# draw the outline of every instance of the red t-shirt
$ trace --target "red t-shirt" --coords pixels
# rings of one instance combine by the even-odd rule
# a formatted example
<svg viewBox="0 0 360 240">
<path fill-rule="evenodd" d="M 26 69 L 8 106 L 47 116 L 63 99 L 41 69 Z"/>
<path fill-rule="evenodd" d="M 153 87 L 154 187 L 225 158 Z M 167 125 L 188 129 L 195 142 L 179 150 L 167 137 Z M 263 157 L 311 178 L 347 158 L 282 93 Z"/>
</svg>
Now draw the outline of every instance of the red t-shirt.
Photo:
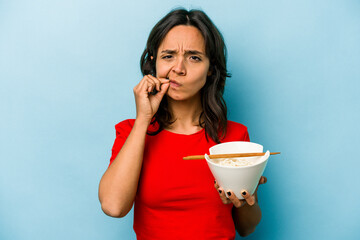
<svg viewBox="0 0 360 240">
<path fill-rule="evenodd" d="M 134 229 L 138 240 L 147 240 L 206 239 L 227 240 L 235 238 L 235 230 L 231 212 L 232 204 L 223 204 L 214 186 L 214 178 L 205 160 L 183 160 L 183 156 L 209 154 L 209 148 L 216 144 L 208 136 L 209 142 L 205 139 L 205 130 L 203 129 L 191 135 L 178 134 L 165 130 L 154 136 L 146 135 L 143 163 L 134 207 Z M 120 122 L 115 126 L 116 132 L 116 137 L 112 151 L 111 163 L 115 158 L 123 145 L 131 130 L 135 120 L 131 119 Z M 248 129 L 243 125 L 228 120 L 227 133 L 222 142 L 237 141 L 249 141 Z M 153 130 L 153 126 L 150 125 L 149 130 Z"/>
</svg>

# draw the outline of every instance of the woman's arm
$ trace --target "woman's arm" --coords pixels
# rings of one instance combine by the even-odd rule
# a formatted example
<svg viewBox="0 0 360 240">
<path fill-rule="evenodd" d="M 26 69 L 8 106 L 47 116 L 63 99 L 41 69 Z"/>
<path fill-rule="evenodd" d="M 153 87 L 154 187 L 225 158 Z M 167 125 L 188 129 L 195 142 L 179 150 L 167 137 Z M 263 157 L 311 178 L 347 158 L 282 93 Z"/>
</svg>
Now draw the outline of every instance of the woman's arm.
<svg viewBox="0 0 360 240">
<path fill-rule="evenodd" d="M 133 127 L 123 146 L 114 160 L 102 177 L 99 186 L 99 198 L 102 209 L 107 215 L 114 217 L 124 217 L 131 210 L 136 194 L 142 165 L 146 134 L 148 127 L 153 116 L 156 112 L 163 97 L 169 86 L 169 80 L 165 79 L 159 79 L 147 74 L 134 89 L 137 113 L 135 122 Z M 159 92 L 155 95 L 148 95 L 155 87 Z"/>
<path fill-rule="evenodd" d="M 246 236 L 254 232 L 256 227 L 259 223 L 261 219 L 261 210 L 258 204 L 257 197 L 257 192 L 255 195 L 256 202 L 252 205 L 248 205 L 250 204 L 246 203 L 242 206 L 238 208 L 234 206 L 232 209 L 232 215 L 235 227 L 240 236 Z"/>
<path fill-rule="evenodd" d="M 236 230 L 240 236 L 246 236 L 254 232 L 256 227 L 259 223 L 261 219 L 261 210 L 258 204 L 257 190 L 259 185 L 267 182 L 267 178 L 263 176 L 259 179 L 259 183 L 252 197 L 246 190 L 241 193 L 245 200 L 239 200 L 236 196 L 232 191 L 228 191 L 226 197 L 224 190 L 218 185 L 215 180 L 214 186 L 217 190 L 223 203 L 228 204 L 232 203 L 234 205 L 232 209 L 232 216 Z"/>
<path fill-rule="evenodd" d="M 102 209 L 107 215 L 114 217 L 123 217 L 131 210 L 135 197 L 142 164 L 146 133 L 148 125 L 149 124 L 136 120 L 134 124 L 133 128 L 123 146 L 113 162 L 104 174 L 99 185 L 99 198 Z"/>
</svg>

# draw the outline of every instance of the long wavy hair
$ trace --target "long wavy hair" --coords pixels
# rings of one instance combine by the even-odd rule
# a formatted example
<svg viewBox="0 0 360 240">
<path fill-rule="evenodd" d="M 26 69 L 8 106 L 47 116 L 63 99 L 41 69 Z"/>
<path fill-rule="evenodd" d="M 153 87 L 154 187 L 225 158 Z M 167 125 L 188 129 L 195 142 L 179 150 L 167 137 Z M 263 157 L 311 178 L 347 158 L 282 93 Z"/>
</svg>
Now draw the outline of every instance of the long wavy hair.
<svg viewBox="0 0 360 240">
<path fill-rule="evenodd" d="M 156 77 L 156 63 L 158 48 L 168 32 L 174 27 L 179 25 L 194 26 L 201 32 L 205 40 L 206 54 L 210 61 L 210 71 L 211 75 L 207 77 L 205 85 L 201 90 L 201 96 L 202 112 L 199 117 L 199 126 L 205 129 L 206 138 L 208 141 L 208 135 L 215 143 L 220 143 L 220 140 L 225 136 L 227 127 L 227 108 L 223 96 L 226 78 L 230 76 L 226 68 L 226 47 L 222 35 L 210 19 L 203 11 L 197 10 L 192 10 L 188 11 L 182 8 L 171 11 L 156 24 L 150 33 L 145 49 L 141 57 L 140 64 L 142 75 L 150 74 Z M 149 135 L 155 135 L 176 121 L 169 110 L 166 97 L 161 102 L 158 110 L 154 116 L 151 124 L 158 123 L 158 129 L 154 132 L 148 132 Z"/>
</svg>

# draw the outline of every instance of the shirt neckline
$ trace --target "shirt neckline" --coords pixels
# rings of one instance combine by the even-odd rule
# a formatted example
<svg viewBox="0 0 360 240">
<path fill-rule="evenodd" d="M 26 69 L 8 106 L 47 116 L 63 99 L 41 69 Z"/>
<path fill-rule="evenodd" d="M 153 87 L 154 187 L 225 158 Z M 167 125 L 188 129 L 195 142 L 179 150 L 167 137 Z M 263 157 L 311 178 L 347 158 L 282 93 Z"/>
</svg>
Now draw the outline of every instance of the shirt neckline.
<svg viewBox="0 0 360 240">
<path fill-rule="evenodd" d="M 204 128 L 202 128 L 202 129 L 194 133 L 188 134 L 184 134 L 172 132 L 168 130 L 164 129 L 161 131 L 164 131 L 170 134 L 180 136 L 186 136 L 184 137 L 188 136 L 192 136 L 200 134 L 206 129 Z"/>
</svg>

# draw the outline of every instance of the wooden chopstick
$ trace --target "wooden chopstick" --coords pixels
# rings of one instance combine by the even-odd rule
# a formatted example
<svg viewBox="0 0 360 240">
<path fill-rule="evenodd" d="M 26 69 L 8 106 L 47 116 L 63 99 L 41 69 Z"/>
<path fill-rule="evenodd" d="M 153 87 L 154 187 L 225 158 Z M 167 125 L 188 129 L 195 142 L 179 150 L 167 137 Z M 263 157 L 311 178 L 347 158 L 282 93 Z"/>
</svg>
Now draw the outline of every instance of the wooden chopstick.
<svg viewBox="0 0 360 240">
<path fill-rule="evenodd" d="M 210 159 L 222 158 L 226 158 L 243 157 L 250 157 L 259 156 L 263 156 L 266 154 L 264 153 L 237 153 L 233 154 L 218 154 L 208 155 Z M 193 155 L 195 156 L 191 156 L 183 157 L 183 160 L 192 160 L 201 159 L 205 159 L 205 156 L 203 155 Z M 280 152 L 273 152 L 269 154 L 272 155 L 280 154 Z"/>
</svg>

